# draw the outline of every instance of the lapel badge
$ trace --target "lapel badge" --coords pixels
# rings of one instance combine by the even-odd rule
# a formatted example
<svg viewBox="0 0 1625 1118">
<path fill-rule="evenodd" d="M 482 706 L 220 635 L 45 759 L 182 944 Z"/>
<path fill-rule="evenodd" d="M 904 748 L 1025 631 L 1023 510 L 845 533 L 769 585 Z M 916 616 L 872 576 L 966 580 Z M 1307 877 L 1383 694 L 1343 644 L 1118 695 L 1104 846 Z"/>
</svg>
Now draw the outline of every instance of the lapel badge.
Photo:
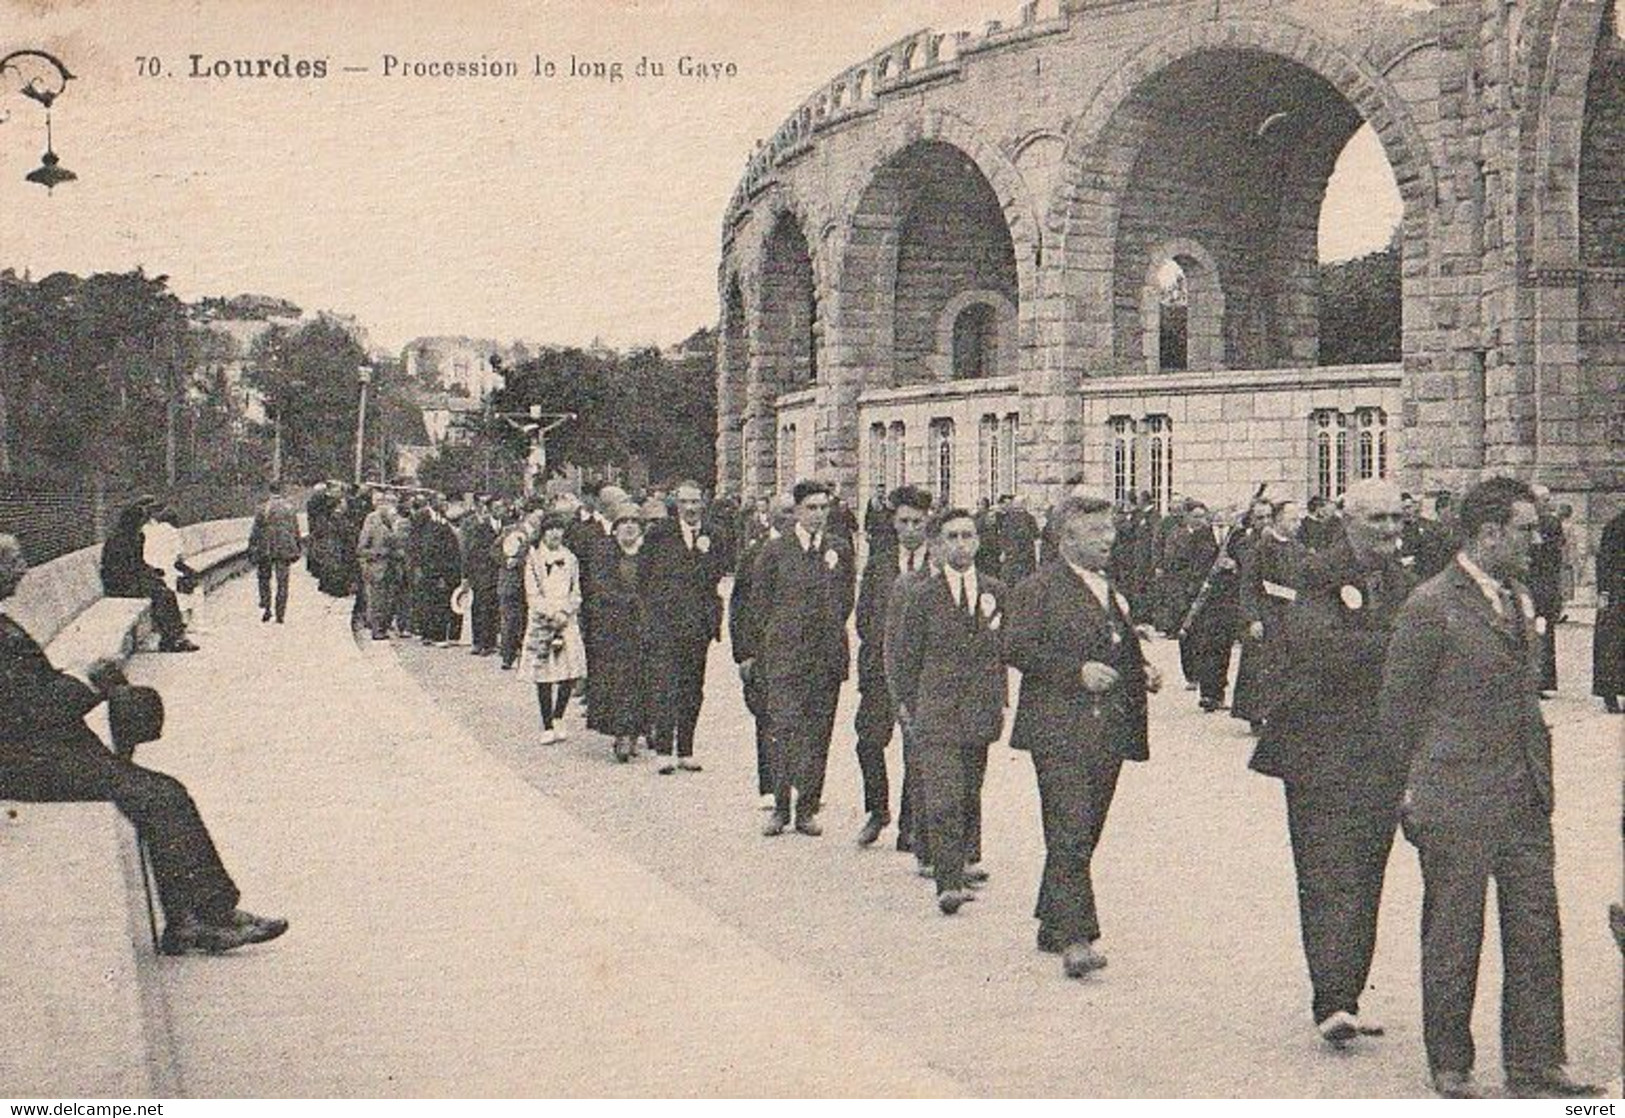
<svg viewBox="0 0 1625 1118">
<path fill-rule="evenodd" d="M 833 549 L 828 549 L 824 554 L 824 559 L 826 567 L 833 572 L 839 565 L 840 559 L 839 554 Z"/>
<path fill-rule="evenodd" d="M 1364 604 L 1364 595 L 1357 586 L 1346 584 L 1340 588 L 1339 596 L 1342 603 L 1347 609 L 1353 611 L 1361 610 Z"/>
</svg>

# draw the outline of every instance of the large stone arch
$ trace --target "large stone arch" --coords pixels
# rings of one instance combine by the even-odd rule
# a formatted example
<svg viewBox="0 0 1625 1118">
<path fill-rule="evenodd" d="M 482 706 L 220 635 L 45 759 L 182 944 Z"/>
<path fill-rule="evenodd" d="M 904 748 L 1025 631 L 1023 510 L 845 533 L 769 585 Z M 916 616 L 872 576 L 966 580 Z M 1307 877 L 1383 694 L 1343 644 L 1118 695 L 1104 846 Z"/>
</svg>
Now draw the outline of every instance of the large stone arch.
<svg viewBox="0 0 1625 1118">
<path fill-rule="evenodd" d="M 744 399 L 739 419 L 743 488 L 749 495 L 765 495 L 774 492 L 776 467 L 776 400 L 784 393 L 804 386 L 800 365 L 804 355 L 815 370 L 826 346 L 823 327 L 828 256 L 823 252 L 816 211 L 787 186 L 777 182 L 756 199 L 733 238 L 733 275 L 738 278 L 745 311 L 745 344 L 748 355 Z M 798 308 L 786 304 L 786 286 L 779 272 L 776 238 L 782 238 L 787 227 L 793 229 L 803 251 L 814 314 L 804 322 Z"/>
<path fill-rule="evenodd" d="M 720 291 L 721 312 L 717 332 L 717 492 L 738 495 L 745 491 L 746 444 L 744 428 L 748 395 L 749 363 L 749 318 L 745 303 L 743 283 L 737 270 L 726 270 L 721 274 Z"/>
<path fill-rule="evenodd" d="M 1402 240 L 1406 305 L 1421 304 L 1430 285 L 1429 235 L 1436 219 L 1437 187 L 1431 148 L 1400 94 L 1367 63 L 1309 29 L 1287 22 L 1243 18 L 1204 22 L 1179 29 L 1142 47 L 1100 84 L 1069 128 L 1059 174 L 1045 214 L 1047 265 L 1053 265 L 1043 306 L 1037 309 L 1043 366 L 1027 379 L 1027 409 L 1034 417 L 1023 428 L 1023 462 L 1030 487 L 1050 492 L 1072 467 L 1061 449 L 1081 444 L 1081 405 L 1075 391 L 1085 375 L 1143 370 L 1144 347 L 1123 334 L 1122 321 L 1132 321 L 1137 334 L 1142 318 L 1139 260 L 1119 276 L 1118 233 L 1128 185 L 1156 120 L 1146 98 L 1158 80 L 1208 53 L 1257 57 L 1265 67 L 1286 64 L 1339 95 L 1349 111 L 1348 135 L 1363 121 L 1374 129 L 1391 167 L 1403 201 Z M 1311 259 L 1288 278 L 1293 287 L 1260 295 L 1272 314 L 1298 314 L 1296 321 L 1275 325 L 1265 365 L 1315 365 L 1313 295 L 1316 263 Z M 1278 202 L 1283 228 L 1290 217 L 1300 245 L 1315 234 L 1303 215 L 1318 211 L 1320 195 L 1307 189 L 1301 198 L 1283 193 Z M 1321 191 L 1339 152 L 1315 150 L 1295 154 L 1304 176 L 1314 167 Z M 1227 354 L 1227 367 L 1258 367 L 1256 352 Z M 1423 352 L 1422 324 L 1406 324 L 1416 352 Z M 1247 312 L 1228 290 L 1225 304 L 1234 317 Z M 1227 323 L 1227 347 L 1238 345 Z"/>
<path fill-rule="evenodd" d="M 926 110 L 897 119 L 866 144 L 863 164 L 833 209 L 824 255 L 834 269 L 828 306 L 828 389 L 821 411 L 821 459 L 844 484 L 855 492 L 858 451 L 856 433 L 857 399 L 865 388 L 894 383 L 896 291 L 899 251 L 896 220 L 899 198 L 886 196 L 885 172 L 919 144 L 939 144 L 957 151 L 980 176 L 997 203 L 1013 254 L 1016 309 L 1014 363 L 1019 365 L 1020 341 L 1029 335 L 1027 314 L 1038 284 L 1041 230 L 1026 181 L 997 145 L 968 120 L 947 110 Z"/>
</svg>

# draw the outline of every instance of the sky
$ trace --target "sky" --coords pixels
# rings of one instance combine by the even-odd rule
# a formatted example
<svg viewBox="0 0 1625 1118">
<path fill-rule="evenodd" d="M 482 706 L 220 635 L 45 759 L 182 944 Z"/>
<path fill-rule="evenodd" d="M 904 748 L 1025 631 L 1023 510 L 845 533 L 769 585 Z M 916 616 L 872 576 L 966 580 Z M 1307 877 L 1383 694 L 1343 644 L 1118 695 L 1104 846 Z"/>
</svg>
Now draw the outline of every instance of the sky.
<svg viewBox="0 0 1625 1118">
<path fill-rule="evenodd" d="M 55 150 L 79 178 L 49 194 L 24 179 L 44 148 L 43 112 L 8 88 L 0 106 L 0 265 L 39 274 L 147 268 L 185 298 L 253 292 L 358 317 L 376 346 L 393 350 L 419 334 L 455 334 L 556 343 L 667 344 L 715 321 L 720 220 L 755 140 L 767 137 L 820 83 L 914 29 L 980 29 L 989 18 L 1016 23 L 1020 0 L 536 0 L 502 4 L 289 0 L 0 0 L 0 53 L 29 46 L 57 53 L 77 75 L 53 110 Z M 1346 150 L 1323 210 L 1322 256 L 1334 260 L 1381 248 L 1399 214 L 1399 199 L 1379 146 L 1367 129 Z M 407 61 L 515 59 L 526 76 L 507 80 L 405 78 L 381 73 L 386 53 Z M 325 80 L 191 77 L 192 63 L 288 56 L 328 62 Z M 570 61 L 635 63 L 645 55 L 668 66 L 662 82 L 567 76 Z M 680 55 L 737 66 L 735 78 L 703 80 L 673 73 Z M 529 77 L 537 55 L 560 67 L 550 80 Z"/>
</svg>

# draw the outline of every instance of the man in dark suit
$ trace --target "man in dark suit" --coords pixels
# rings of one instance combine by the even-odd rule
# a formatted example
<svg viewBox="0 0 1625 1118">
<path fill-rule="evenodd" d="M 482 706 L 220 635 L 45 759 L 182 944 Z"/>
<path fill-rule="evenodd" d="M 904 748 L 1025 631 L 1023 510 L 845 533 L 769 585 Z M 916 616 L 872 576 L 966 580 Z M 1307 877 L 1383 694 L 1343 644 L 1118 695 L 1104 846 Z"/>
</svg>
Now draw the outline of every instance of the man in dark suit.
<svg viewBox="0 0 1625 1118">
<path fill-rule="evenodd" d="M 981 795 L 989 745 L 1001 734 L 1007 682 L 1001 635 L 1005 589 L 1000 580 L 977 569 L 980 536 L 975 517 L 966 509 L 950 509 L 933 522 L 934 547 L 943 564 L 941 572 L 907 591 L 893 639 L 898 647 L 887 659 L 899 719 L 916 739 L 916 767 L 940 910 L 950 916 L 973 897 L 966 884 L 987 878 L 981 868 Z"/>
<path fill-rule="evenodd" d="M 1410 767 L 1403 808 L 1405 835 L 1418 849 L 1424 884 L 1422 954 L 1424 1038 L 1434 1089 L 1445 1097 L 1474 1097 L 1471 1023 L 1484 929 L 1484 907 L 1488 881 L 1495 879 L 1503 955 L 1502 1056 L 1509 1093 L 1522 1097 L 1573 1097 L 1599 1094 L 1598 1088 L 1572 1080 L 1566 1072 L 1561 937 L 1554 874 L 1552 750 L 1539 702 L 1539 656 L 1533 599 L 1522 583 L 1540 527 L 1535 496 L 1524 482 L 1498 476 L 1475 485 L 1460 501 L 1462 548 L 1453 564 L 1417 590 L 1398 614 L 1380 696 L 1382 740 Z"/>
<path fill-rule="evenodd" d="M 303 543 L 297 510 L 283 494 L 283 487 L 280 481 L 270 483 L 268 498 L 256 513 L 251 528 L 249 549 L 256 563 L 262 622 L 271 622 L 273 615 L 272 581 L 275 580 L 274 617 L 278 625 L 284 622 L 288 598 L 290 565 L 300 557 Z"/>
<path fill-rule="evenodd" d="M 480 499 L 461 525 L 462 565 L 464 578 L 469 585 L 472 599 L 470 609 L 470 640 L 473 655 L 483 656 L 495 653 L 499 638 L 500 608 L 498 586 L 501 564 L 494 549 L 502 524 L 502 503 L 493 497 L 489 502 Z"/>
<path fill-rule="evenodd" d="M 1020 499 L 1006 493 L 1000 499 L 1000 513 L 997 519 L 999 535 L 1000 563 L 1001 576 L 1008 586 L 1013 586 L 1032 573 L 1037 564 L 1036 554 L 1040 530 L 1036 520 Z"/>
<path fill-rule="evenodd" d="M 772 756 L 767 701 L 760 676 L 743 669 L 749 658 L 744 626 L 751 621 L 750 602 L 755 565 L 764 543 L 794 529 L 794 507 L 788 495 L 775 499 L 770 508 L 770 525 L 765 534 L 750 541 L 739 556 L 738 571 L 729 595 L 728 618 L 731 650 L 736 663 L 741 669 L 744 702 L 754 721 L 759 796 L 773 795 L 774 787 L 770 765 Z"/>
<path fill-rule="evenodd" d="M 1311 1016 L 1325 1042 L 1341 1047 L 1358 1035 L 1381 1035 L 1382 1027 L 1359 1018 L 1359 1004 L 1372 964 L 1384 876 L 1397 823 L 1406 770 L 1378 737 L 1377 705 L 1385 654 L 1394 620 L 1413 583 L 1400 561 L 1402 510 L 1399 490 L 1385 481 L 1362 481 L 1348 491 L 1342 539 L 1306 556 L 1295 601 L 1287 608 L 1279 641 L 1280 676 L 1251 768 L 1284 781 L 1288 826 L 1297 880 L 1302 938 L 1312 986 Z"/>
<path fill-rule="evenodd" d="M 1241 524 L 1205 516 L 1206 509 L 1193 513 L 1193 530 L 1182 542 L 1178 564 L 1188 585 L 1187 612 L 1179 634 L 1181 659 L 1190 680 L 1198 685 L 1200 709 L 1210 713 L 1224 709 L 1232 659 L 1240 622 L 1239 585 L 1240 550 L 1245 534 Z"/>
<path fill-rule="evenodd" d="M 932 502 L 931 493 L 914 486 L 901 486 L 890 495 L 891 531 L 880 533 L 872 523 L 869 538 L 885 541 L 872 549 L 859 584 L 855 621 L 860 644 L 857 657 L 860 700 L 854 723 L 857 739 L 856 749 L 864 786 L 864 809 L 869 816 L 857 839 L 860 846 L 872 845 L 893 819 L 889 808 L 889 780 L 885 752 L 892 738 L 896 713 L 887 684 L 884 649 L 888 606 L 894 585 L 901 574 L 922 570 L 928 565 L 925 526 Z M 899 849 L 910 848 L 911 811 L 906 793 L 901 806 Z"/>
<path fill-rule="evenodd" d="M 1115 528 L 1111 502 L 1095 497 L 1069 496 L 1058 503 L 1049 516 L 1058 556 L 1010 592 L 1005 624 L 1008 662 L 1023 674 L 1010 745 L 1031 754 L 1038 779 L 1047 861 L 1036 910 L 1039 950 L 1062 953 L 1064 974 L 1079 978 L 1105 965 L 1105 957 L 1093 946 L 1101 935 L 1089 867 L 1098 846 L 1123 760 L 1147 760 L 1147 695 L 1160 688 L 1160 675 L 1145 662 L 1125 603 L 1102 573 L 1109 559 Z"/>
<path fill-rule="evenodd" d="M 794 530 L 764 544 L 757 560 L 745 619 L 740 628 L 745 656 L 739 667 L 746 678 L 760 671 L 768 703 L 775 810 L 763 834 L 780 835 L 791 823 L 792 791 L 799 795 L 794 805 L 796 830 L 813 837 L 823 832 L 815 817 L 820 807 L 830 738 L 841 685 L 848 675 L 850 656 L 845 625 L 854 605 L 855 573 L 851 546 L 825 529 L 833 497 L 825 483 L 803 480 L 794 486 L 795 520 Z"/>
<path fill-rule="evenodd" d="M 673 491 L 678 516 L 654 522 L 643 544 L 649 567 L 660 697 L 651 728 L 651 749 L 669 759 L 658 771 L 667 776 L 680 770 L 698 772 L 702 766 L 693 759 L 695 730 L 703 700 L 706 665 L 710 644 L 721 636 L 721 603 L 717 590 L 724 570 L 725 554 L 704 528 L 705 502 L 699 484 L 685 480 Z"/>
<path fill-rule="evenodd" d="M 127 685 L 112 661 L 98 661 L 87 670 L 88 681 L 54 668 L 42 648 L 12 619 L 0 613 L 0 798 L 35 802 L 110 801 L 133 823 L 151 858 L 166 924 L 159 948 L 164 954 L 216 953 L 276 938 L 288 928 L 286 920 L 261 918 L 236 909 L 238 891 L 225 870 L 196 807 L 183 785 L 172 777 L 137 766 L 130 758 L 110 752 L 83 720 L 90 711 Z M 0 603 L 14 595 L 28 568 L 16 538 L 0 533 Z"/>
<path fill-rule="evenodd" d="M 1549 697 L 1557 691 L 1556 630 L 1564 611 L 1564 563 L 1565 535 L 1562 519 L 1552 507 L 1549 490 L 1544 486 L 1533 486 L 1539 518 L 1540 541 L 1531 547 L 1529 567 L 1525 580 L 1534 602 L 1537 614 L 1535 634 L 1539 658 L 1538 682 L 1543 697 Z"/>
</svg>

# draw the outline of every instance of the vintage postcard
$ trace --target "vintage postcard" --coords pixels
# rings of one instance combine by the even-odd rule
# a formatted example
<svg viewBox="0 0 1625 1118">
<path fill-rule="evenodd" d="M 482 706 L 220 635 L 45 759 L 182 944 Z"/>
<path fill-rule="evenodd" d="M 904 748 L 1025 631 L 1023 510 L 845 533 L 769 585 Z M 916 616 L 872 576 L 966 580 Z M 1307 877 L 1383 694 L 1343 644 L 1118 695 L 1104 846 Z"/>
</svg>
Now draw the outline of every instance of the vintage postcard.
<svg viewBox="0 0 1625 1118">
<path fill-rule="evenodd" d="M 20 1099 L 665 1097 L 1582 1098 L 1620 1091 L 1621 715 L 1625 684 L 1625 42 L 1612 0 L 867 0 L 229 0 L 0 0 L 0 985 L 11 1008 L 0 1094 Z"/>
</svg>

